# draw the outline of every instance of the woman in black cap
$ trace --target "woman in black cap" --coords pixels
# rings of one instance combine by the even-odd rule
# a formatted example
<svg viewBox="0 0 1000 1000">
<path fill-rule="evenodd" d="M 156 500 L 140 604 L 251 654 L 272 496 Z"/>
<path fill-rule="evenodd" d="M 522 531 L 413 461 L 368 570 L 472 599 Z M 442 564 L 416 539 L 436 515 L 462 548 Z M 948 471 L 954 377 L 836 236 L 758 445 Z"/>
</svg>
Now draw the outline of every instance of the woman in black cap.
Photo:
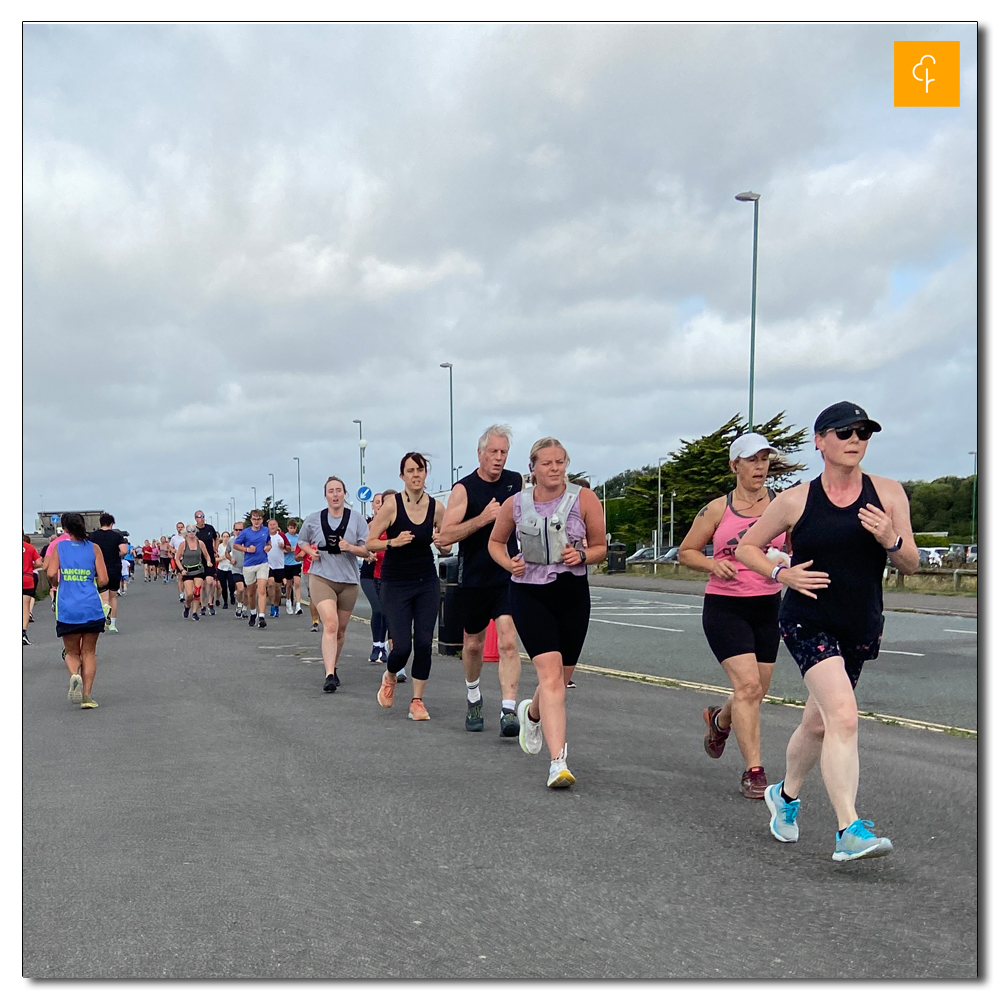
<svg viewBox="0 0 1000 1000">
<path fill-rule="evenodd" d="M 882 579 L 887 552 L 894 566 L 904 574 L 914 573 L 920 563 L 912 533 L 907 496 L 898 481 L 863 473 L 861 466 L 870 436 L 882 429 L 859 405 L 845 401 L 826 408 L 814 423 L 814 442 L 824 459 L 824 472 L 810 483 L 796 486 L 779 495 L 739 543 L 735 556 L 749 568 L 788 587 L 778 619 L 783 640 L 798 665 L 809 692 L 802 720 L 787 745 L 785 780 L 767 787 L 764 798 L 771 815 L 770 832 L 781 842 L 797 841 L 798 792 L 807 773 L 821 760 L 824 783 L 837 817 L 838 831 L 832 860 L 845 861 L 888 854 L 892 848 L 890 839 L 874 835 L 872 822 L 858 818 L 855 808 L 859 774 L 855 689 L 864 662 L 878 656 L 884 620 L 882 612 Z M 774 566 L 760 548 L 781 531 L 791 531 L 792 567 Z"/>
</svg>

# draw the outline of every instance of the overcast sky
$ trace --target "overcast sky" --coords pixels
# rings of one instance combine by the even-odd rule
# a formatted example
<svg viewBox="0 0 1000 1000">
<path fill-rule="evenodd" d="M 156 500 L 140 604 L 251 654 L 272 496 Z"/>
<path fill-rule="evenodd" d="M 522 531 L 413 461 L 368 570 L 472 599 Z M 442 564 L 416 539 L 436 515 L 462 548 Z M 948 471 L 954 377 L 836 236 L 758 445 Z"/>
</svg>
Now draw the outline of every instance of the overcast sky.
<svg viewBox="0 0 1000 1000">
<path fill-rule="evenodd" d="M 868 469 L 903 479 L 970 474 L 977 441 L 976 38 L 974 27 L 810 26 L 26 26 L 24 30 L 24 332 L 27 357 L 38 344 L 59 363 L 25 370 L 25 427 L 70 429 L 25 447 L 23 517 L 29 530 L 39 509 L 106 508 L 134 535 L 159 534 L 200 507 L 224 526 L 230 496 L 241 513 L 270 492 L 270 481 L 296 511 L 295 454 L 302 459 L 302 513 L 319 508 L 327 474 L 358 486 L 358 417 L 368 442 L 366 482 L 397 487 L 398 457 L 411 447 L 431 455 L 433 489 L 449 480 L 448 374 L 439 363 L 455 364 L 455 463 L 472 471 L 478 434 L 487 423 L 506 420 L 516 430 L 509 466 L 522 471 L 533 439 L 554 433 L 595 481 L 648 463 L 746 410 L 753 209 L 732 196 L 750 187 L 760 193 L 756 417 L 783 410 L 801 427 L 839 398 L 857 401 L 885 426 L 868 450 Z M 961 108 L 893 108 L 893 40 L 910 37 L 961 40 Z"/>
</svg>

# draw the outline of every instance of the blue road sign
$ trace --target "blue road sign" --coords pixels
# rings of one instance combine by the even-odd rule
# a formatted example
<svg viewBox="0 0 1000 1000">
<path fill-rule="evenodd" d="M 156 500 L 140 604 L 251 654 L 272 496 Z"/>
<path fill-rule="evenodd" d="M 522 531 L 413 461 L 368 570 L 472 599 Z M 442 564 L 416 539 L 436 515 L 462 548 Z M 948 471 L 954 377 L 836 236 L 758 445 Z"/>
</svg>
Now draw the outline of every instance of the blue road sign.
<svg viewBox="0 0 1000 1000">
<path fill-rule="evenodd" d="M 357 492 L 357 499 L 364 502 L 370 501 L 373 495 L 372 489 L 368 486 L 360 486 Z"/>
</svg>

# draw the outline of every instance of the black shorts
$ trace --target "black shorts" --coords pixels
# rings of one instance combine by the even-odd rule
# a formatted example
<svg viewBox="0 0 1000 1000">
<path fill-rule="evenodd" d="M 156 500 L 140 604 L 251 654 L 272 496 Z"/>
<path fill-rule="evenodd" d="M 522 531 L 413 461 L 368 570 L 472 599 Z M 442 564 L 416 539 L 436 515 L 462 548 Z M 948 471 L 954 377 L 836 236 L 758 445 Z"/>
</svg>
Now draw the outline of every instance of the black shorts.
<svg viewBox="0 0 1000 1000">
<path fill-rule="evenodd" d="M 103 617 L 101 619 L 85 623 L 66 623 L 56 620 L 56 631 L 57 637 L 62 637 L 75 634 L 104 633 L 106 621 Z"/>
<path fill-rule="evenodd" d="M 481 633 L 487 628 L 490 621 L 511 613 L 510 609 L 509 594 L 510 584 L 506 583 L 495 587 L 470 587 L 460 586 L 458 590 L 460 610 L 464 631 L 473 635 Z"/>
<path fill-rule="evenodd" d="M 791 621 L 780 621 L 779 625 L 781 637 L 804 677 L 808 670 L 823 660 L 838 656 L 843 658 L 847 674 L 854 689 L 857 685 L 864 663 L 878 658 L 882 637 L 881 630 L 877 637 L 866 642 L 842 642 L 832 635 L 809 623 L 799 623 Z"/>
<path fill-rule="evenodd" d="M 206 575 L 203 571 L 195 574 L 189 574 L 185 573 L 182 578 L 184 582 L 190 581 L 192 582 L 196 582 L 200 580 L 204 581 Z"/>
<path fill-rule="evenodd" d="M 170 565 L 171 561 L 169 557 L 167 558 L 159 558 L 159 564 L 160 568 L 165 570 L 169 570 Z"/>
<path fill-rule="evenodd" d="M 713 653 L 720 663 L 736 655 L 754 654 L 759 663 L 775 663 L 780 640 L 777 622 L 781 597 L 780 593 L 752 597 L 743 597 L 714 594 L 705 594 L 702 618 L 704 632 Z"/>
<path fill-rule="evenodd" d="M 36 587 L 32 587 L 30 588 L 23 588 L 22 592 L 22 596 L 25 597 L 34 598 L 36 593 Z"/>
<path fill-rule="evenodd" d="M 561 652 L 564 667 L 577 664 L 589 627 L 590 601 L 588 577 L 562 571 L 551 583 L 541 585 L 514 583 L 509 584 L 509 607 L 519 636 L 530 658 L 549 652 Z"/>
<path fill-rule="evenodd" d="M 301 576 L 301 564 L 297 563 L 293 565 L 286 565 L 284 568 L 284 577 L 286 580 L 290 580 L 297 576 Z"/>
<path fill-rule="evenodd" d="M 269 568 L 269 578 L 277 582 L 283 581 L 286 577 L 285 567 L 279 569 Z"/>
<path fill-rule="evenodd" d="M 216 566 L 207 566 L 203 575 L 207 578 L 208 577 L 216 578 Z"/>
<path fill-rule="evenodd" d="M 119 570 L 119 573 L 115 575 L 109 573 L 108 578 L 108 582 L 106 586 L 99 589 L 100 594 L 106 591 L 112 591 L 117 592 L 121 585 L 121 574 Z"/>
</svg>

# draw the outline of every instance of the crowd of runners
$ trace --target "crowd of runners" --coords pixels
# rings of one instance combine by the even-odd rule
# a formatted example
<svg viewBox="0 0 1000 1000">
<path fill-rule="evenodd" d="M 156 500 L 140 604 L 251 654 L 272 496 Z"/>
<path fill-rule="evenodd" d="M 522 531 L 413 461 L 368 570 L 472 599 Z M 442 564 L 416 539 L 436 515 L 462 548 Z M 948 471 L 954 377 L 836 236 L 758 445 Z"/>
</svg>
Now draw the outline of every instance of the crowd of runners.
<svg viewBox="0 0 1000 1000">
<path fill-rule="evenodd" d="M 398 684 L 412 680 L 407 719 L 429 721 L 426 695 L 441 597 L 434 551 L 445 557 L 458 546 L 458 613 L 462 620 L 467 732 L 484 732 L 487 716 L 480 684 L 487 627 L 496 625 L 501 701 L 497 712 L 500 737 L 517 740 L 528 755 L 549 749 L 548 787 L 564 789 L 577 781 L 568 764 L 566 696 L 591 620 L 588 568 L 605 560 L 607 545 L 603 508 L 594 491 L 568 478 L 570 456 L 557 438 L 541 438 L 529 449 L 527 478 L 508 469 L 511 428 L 495 423 L 478 439 L 478 468 L 454 484 L 445 505 L 425 491 L 429 462 L 420 452 L 407 452 L 398 463 L 401 487 L 374 495 L 370 519 L 348 506 L 345 480 L 331 475 L 324 485 L 325 507 L 282 528 L 259 509 L 221 534 L 196 510 L 193 523 L 177 522 L 175 535 L 146 541 L 135 550 L 107 513 L 88 537 L 81 514 L 64 514 L 61 534 L 40 554 L 24 539 L 24 643 L 32 611 L 34 575 L 41 566 L 52 585 L 57 635 L 63 639 L 72 702 L 91 709 L 99 633 L 116 630 L 117 599 L 140 560 L 144 582 L 175 581 L 184 619 L 196 621 L 230 609 L 251 628 L 267 628 L 269 618 L 301 614 L 307 601 L 314 631 L 322 631 L 323 692 L 335 693 L 342 684 L 337 665 L 360 589 L 371 607 L 372 662 L 385 665 L 374 699 L 384 711 L 394 708 Z M 919 566 L 906 495 L 898 482 L 861 471 L 868 440 L 882 428 L 854 403 L 840 402 L 823 410 L 814 424 L 814 441 L 825 466 L 818 478 L 777 494 L 766 485 L 774 449 L 760 433 L 743 434 L 729 449 L 734 488 L 701 509 L 680 548 L 680 562 L 709 574 L 703 609 L 704 634 L 733 687 L 727 702 L 704 709 L 704 748 L 711 758 L 721 757 L 733 731 L 745 766 L 738 786 L 745 797 L 765 801 L 774 838 L 785 843 L 798 840 L 799 788 L 817 762 L 837 818 L 834 861 L 886 855 L 893 845 L 855 812 L 859 772 L 855 689 L 864 663 L 878 655 L 883 625 L 881 583 L 887 557 L 904 574 Z M 760 755 L 760 712 L 782 639 L 798 666 L 809 694 L 801 723 L 788 743 L 784 778 L 768 782 Z M 538 681 L 532 695 L 518 700 L 521 666 L 518 639 L 535 669 Z"/>
</svg>

